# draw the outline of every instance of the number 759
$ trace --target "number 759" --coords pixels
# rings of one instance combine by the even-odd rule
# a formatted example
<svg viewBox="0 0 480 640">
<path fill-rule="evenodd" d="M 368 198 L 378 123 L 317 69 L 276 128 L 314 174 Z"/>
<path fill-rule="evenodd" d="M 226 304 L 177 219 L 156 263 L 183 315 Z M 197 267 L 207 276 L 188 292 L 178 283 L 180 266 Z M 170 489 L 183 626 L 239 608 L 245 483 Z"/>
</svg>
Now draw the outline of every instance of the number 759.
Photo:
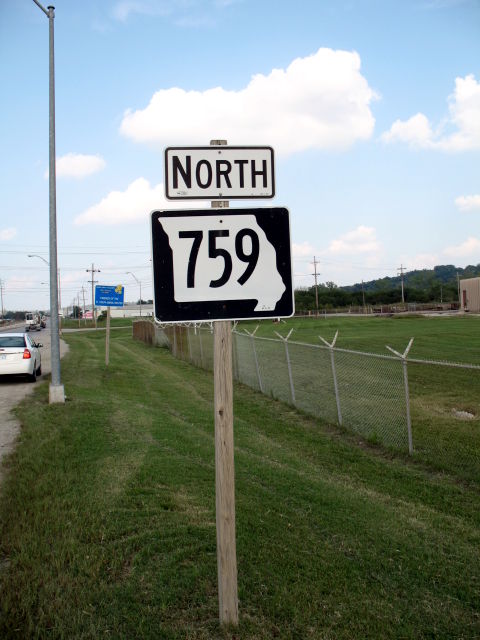
<svg viewBox="0 0 480 640">
<path fill-rule="evenodd" d="M 259 255 L 259 239 L 257 233 L 251 229 L 246 228 L 239 231 L 235 237 L 235 252 L 238 259 L 248 264 L 245 270 L 237 280 L 240 285 L 244 285 L 252 274 L 256 266 Z M 217 280 L 211 280 L 209 286 L 213 288 L 221 287 L 227 283 L 231 276 L 233 267 L 232 261 L 232 257 L 226 249 L 217 247 L 216 242 L 217 238 L 225 237 L 229 237 L 230 232 L 224 229 L 222 230 L 210 230 L 208 233 L 208 257 L 214 259 L 221 257 L 224 261 L 224 269 L 222 275 Z M 204 232 L 201 230 L 193 230 L 191 231 L 179 231 L 179 238 L 192 238 L 193 241 L 188 263 L 187 274 L 187 288 L 195 288 L 195 272 L 198 254 L 203 238 Z M 245 252 L 244 241 L 246 237 L 250 238 L 251 244 L 251 249 L 249 253 Z"/>
</svg>

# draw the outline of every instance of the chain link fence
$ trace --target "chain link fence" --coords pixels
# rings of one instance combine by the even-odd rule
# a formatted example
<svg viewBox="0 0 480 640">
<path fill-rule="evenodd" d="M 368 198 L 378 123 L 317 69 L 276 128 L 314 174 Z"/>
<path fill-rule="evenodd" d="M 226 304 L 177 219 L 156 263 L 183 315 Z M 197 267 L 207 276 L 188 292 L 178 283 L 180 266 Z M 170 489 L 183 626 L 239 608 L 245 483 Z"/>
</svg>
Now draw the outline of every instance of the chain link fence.
<svg viewBox="0 0 480 640">
<path fill-rule="evenodd" d="M 394 449 L 408 452 L 409 447 L 407 407 L 401 359 L 391 356 L 382 356 L 317 345 L 311 345 L 279 338 L 263 338 L 234 330 L 233 335 L 233 374 L 235 379 L 271 397 L 296 407 L 304 412 L 332 423 L 337 423 L 371 441 Z M 176 325 L 164 328 L 174 356 L 208 370 L 213 370 L 213 330 L 209 328 Z"/>
<path fill-rule="evenodd" d="M 412 456 L 441 470 L 452 472 L 466 480 L 480 481 L 480 366 L 408 358 L 409 345 L 403 354 L 384 355 L 350 350 L 336 347 L 334 342 L 317 345 L 295 342 L 290 337 L 264 338 L 248 332 L 233 330 L 233 374 L 235 379 L 273 398 L 296 407 L 306 413 L 357 434 L 366 441 Z M 168 325 L 157 329 L 157 342 L 166 339 L 174 356 L 207 370 L 213 370 L 213 329 L 207 325 L 193 326 Z"/>
</svg>

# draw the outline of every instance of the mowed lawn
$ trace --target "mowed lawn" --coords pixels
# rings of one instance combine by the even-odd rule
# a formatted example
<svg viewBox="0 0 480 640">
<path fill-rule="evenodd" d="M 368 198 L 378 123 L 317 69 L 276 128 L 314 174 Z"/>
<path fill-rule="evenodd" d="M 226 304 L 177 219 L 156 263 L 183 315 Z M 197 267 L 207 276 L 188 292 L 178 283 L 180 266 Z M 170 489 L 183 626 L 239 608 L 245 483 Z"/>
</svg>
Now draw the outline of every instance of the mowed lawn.
<svg viewBox="0 0 480 640">
<path fill-rule="evenodd" d="M 6 479 L 1 489 L 0 638 L 115 638 L 242 639 L 479 638 L 480 632 L 480 496 L 478 484 L 460 482 L 456 477 L 367 448 L 345 434 L 239 385 L 235 387 L 235 440 L 238 568 L 240 625 L 237 630 L 219 629 L 218 618 L 214 483 L 213 376 L 174 359 L 168 351 L 132 341 L 130 330 L 117 330 L 111 336 L 110 367 L 104 368 L 104 331 L 66 335 L 71 350 L 62 363 L 62 375 L 68 399 L 64 406 L 48 405 L 48 385 L 38 385 L 33 396 L 17 411 L 23 426 L 17 450 L 8 462 Z"/>
<path fill-rule="evenodd" d="M 306 318 L 295 317 L 276 323 L 269 321 L 239 323 L 238 330 L 245 328 L 252 330 L 259 325 L 256 336 L 275 337 L 275 331 L 285 336 L 293 329 L 290 340 L 315 344 L 322 344 L 318 337 L 320 335 L 330 343 L 338 329 L 337 347 L 386 355 L 390 355 L 387 344 L 402 354 L 413 336 L 414 341 L 409 354 L 409 358 L 415 358 L 467 363 L 480 365 L 480 316 L 463 314 L 454 316 L 440 315 L 431 316 L 411 315 L 399 315 L 387 317 L 357 316 L 337 316 L 331 315 Z"/>
</svg>

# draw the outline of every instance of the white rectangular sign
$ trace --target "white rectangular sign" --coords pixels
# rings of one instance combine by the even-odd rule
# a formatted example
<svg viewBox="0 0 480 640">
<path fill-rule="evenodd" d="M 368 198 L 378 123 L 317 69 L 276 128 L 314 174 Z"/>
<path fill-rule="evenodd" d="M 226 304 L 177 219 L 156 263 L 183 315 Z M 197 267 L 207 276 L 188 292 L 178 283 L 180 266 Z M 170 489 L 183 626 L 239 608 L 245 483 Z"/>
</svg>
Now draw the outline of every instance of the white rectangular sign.
<svg viewBox="0 0 480 640">
<path fill-rule="evenodd" d="M 170 147 L 165 150 L 165 190 L 167 199 L 173 200 L 192 199 L 226 200 L 233 199 L 254 199 L 273 198 L 275 194 L 274 173 L 274 155 L 272 147 L 249 147 L 210 146 L 206 147 Z"/>
</svg>

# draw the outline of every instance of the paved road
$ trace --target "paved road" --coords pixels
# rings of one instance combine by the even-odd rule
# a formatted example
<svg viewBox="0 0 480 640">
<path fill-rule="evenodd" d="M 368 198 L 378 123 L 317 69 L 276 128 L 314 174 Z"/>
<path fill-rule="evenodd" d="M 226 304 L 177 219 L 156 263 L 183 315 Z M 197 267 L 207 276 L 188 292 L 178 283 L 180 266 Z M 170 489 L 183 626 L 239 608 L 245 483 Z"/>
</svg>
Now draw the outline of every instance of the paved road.
<svg viewBox="0 0 480 640">
<path fill-rule="evenodd" d="M 5 455 L 12 451 L 20 428 L 20 424 L 11 411 L 21 400 L 32 392 L 36 385 L 40 383 L 51 370 L 50 355 L 50 330 L 47 328 L 37 332 L 32 332 L 33 339 L 44 346 L 41 350 L 42 360 L 42 375 L 37 379 L 37 383 L 33 384 L 21 378 L 13 378 L 0 376 L 0 482 L 2 478 L 2 460 Z M 12 332 L 19 331 L 24 331 L 24 322 L 19 325 L 5 329 Z M 60 348 L 61 356 L 65 354 L 68 349 L 68 345 L 61 340 Z"/>
</svg>

